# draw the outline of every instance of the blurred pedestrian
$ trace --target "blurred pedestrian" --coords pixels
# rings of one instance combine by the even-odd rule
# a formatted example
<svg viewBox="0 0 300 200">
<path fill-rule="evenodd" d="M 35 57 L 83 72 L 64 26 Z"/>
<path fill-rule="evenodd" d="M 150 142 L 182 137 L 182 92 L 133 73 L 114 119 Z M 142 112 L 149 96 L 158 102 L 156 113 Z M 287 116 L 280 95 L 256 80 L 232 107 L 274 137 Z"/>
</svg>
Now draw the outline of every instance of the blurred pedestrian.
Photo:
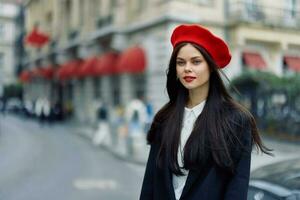
<svg viewBox="0 0 300 200">
<path fill-rule="evenodd" d="M 38 117 L 40 124 L 41 125 L 42 125 L 47 121 L 49 116 L 50 116 L 50 104 L 47 98 L 43 97 L 44 98 L 38 98 L 36 102 L 35 109 L 36 116 Z"/>
<path fill-rule="evenodd" d="M 143 96 L 138 96 L 140 97 L 135 98 L 130 101 L 126 107 L 125 112 L 125 116 L 128 129 L 128 134 L 126 139 L 127 147 L 127 152 L 131 155 L 135 154 L 136 151 L 139 151 L 134 147 L 139 146 L 140 142 L 141 141 L 145 142 L 145 135 L 144 133 L 147 120 L 147 113 L 146 106 L 143 101 Z"/>
<path fill-rule="evenodd" d="M 2 96 L 1 103 L 1 112 L 4 116 L 6 112 L 6 110 L 7 98 L 4 96 L 3 98 Z"/>
<path fill-rule="evenodd" d="M 128 130 L 130 135 L 134 136 L 136 135 L 143 134 L 145 129 L 145 127 L 147 120 L 148 117 L 147 110 L 146 106 L 142 100 L 142 97 L 138 98 L 136 98 L 130 101 L 128 105 L 126 106 L 125 115 L 129 130 Z"/>
<path fill-rule="evenodd" d="M 93 137 L 93 144 L 96 145 L 101 145 L 99 144 L 104 143 L 107 145 L 111 144 L 110 143 L 110 133 L 108 113 L 108 109 L 107 104 L 103 103 L 100 99 L 97 103 L 96 109 L 97 111 L 97 129 Z"/>
<path fill-rule="evenodd" d="M 144 130 L 145 134 L 146 132 L 147 134 L 150 129 L 151 123 L 153 119 L 154 114 L 153 107 L 153 106 L 149 100 L 146 100 L 145 104 L 146 108 L 146 111 L 147 115 L 145 125 Z"/>
<path fill-rule="evenodd" d="M 256 127 L 256 123 L 252 115 L 232 98 L 225 87 L 220 75 L 220 70 L 229 64 L 231 57 L 227 44 L 220 38 L 214 35 L 207 29 L 199 25 L 179 25 L 172 33 L 171 40 L 173 51 L 170 59 L 167 77 L 167 90 L 169 98 L 169 102 L 163 106 L 155 116 L 147 138 L 151 146 L 140 197 L 140 200 L 183 199 L 188 200 L 246 200 L 249 180 L 251 154 L 253 143 L 264 153 L 271 154 L 269 149 L 263 145 Z"/>
</svg>

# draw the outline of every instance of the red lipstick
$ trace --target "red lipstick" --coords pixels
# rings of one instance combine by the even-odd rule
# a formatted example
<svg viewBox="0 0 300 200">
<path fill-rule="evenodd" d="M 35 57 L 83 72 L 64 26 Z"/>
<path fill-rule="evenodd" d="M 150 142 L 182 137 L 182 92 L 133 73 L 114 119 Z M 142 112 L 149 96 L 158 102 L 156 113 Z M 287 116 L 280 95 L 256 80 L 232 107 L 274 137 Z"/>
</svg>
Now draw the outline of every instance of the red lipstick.
<svg viewBox="0 0 300 200">
<path fill-rule="evenodd" d="M 192 82 L 195 78 L 196 80 L 196 77 L 190 76 L 184 76 L 184 80 L 189 83 L 190 82 Z"/>
</svg>

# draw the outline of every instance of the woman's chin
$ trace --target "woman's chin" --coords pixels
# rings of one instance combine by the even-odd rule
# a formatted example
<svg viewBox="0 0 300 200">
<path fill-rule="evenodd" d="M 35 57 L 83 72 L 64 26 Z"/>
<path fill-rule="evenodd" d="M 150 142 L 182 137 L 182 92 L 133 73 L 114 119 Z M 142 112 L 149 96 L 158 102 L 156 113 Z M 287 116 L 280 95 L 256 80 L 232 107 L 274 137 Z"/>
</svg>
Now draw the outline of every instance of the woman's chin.
<svg viewBox="0 0 300 200">
<path fill-rule="evenodd" d="M 184 87 L 189 90 L 196 88 L 195 87 L 195 86 L 188 84 L 184 84 Z"/>
</svg>

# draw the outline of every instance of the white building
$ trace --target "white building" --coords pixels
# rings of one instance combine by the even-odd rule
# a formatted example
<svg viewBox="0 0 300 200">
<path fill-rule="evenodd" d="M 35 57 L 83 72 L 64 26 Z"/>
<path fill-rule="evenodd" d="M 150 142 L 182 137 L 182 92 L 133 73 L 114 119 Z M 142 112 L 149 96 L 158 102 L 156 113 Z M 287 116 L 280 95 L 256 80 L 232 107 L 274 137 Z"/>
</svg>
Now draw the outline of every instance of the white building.
<svg viewBox="0 0 300 200">
<path fill-rule="evenodd" d="M 65 68 L 69 78 L 62 80 L 56 77 L 63 77 L 63 72 L 49 80 L 38 78 L 26 84 L 26 98 L 33 101 L 41 96 L 48 96 L 54 103 L 58 99 L 67 106 L 71 105 L 75 119 L 81 122 L 92 122 L 96 120 L 94 102 L 100 99 L 113 109 L 124 106 L 138 96 L 142 96 L 150 102 L 156 111 L 168 100 L 165 88 L 166 78 L 166 71 L 172 49 L 170 42 L 170 36 L 174 27 L 182 23 L 195 23 L 204 25 L 214 33 L 228 42 L 233 56 L 230 65 L 224 70 L 228 77 L 232 78 L 247 70 L 257 70 L 268 71 L 281 76 L 287 73 L 299 73 L 300 51 L 300 23 L 299 0 L 280 0 L 276 1 L 266 0 L 123 0 L 43 0 L 27 0 L 25 4 L 26 10 L 26 30 L 30 32 L 37 23 L 40 30 L 50 35 L 52 42 L 39 49 L 27 46 L 28 64 L 27 70 L 32 71 L 50 66 L 60 72 Z M 104 73 L 99 75 L 87 70 L 88 75 L 80 76 L 82 65 L 77 61 L 82 61 L 88 65 L 90 58 L 102 58 L 113 52 L 117 53 L 127 61 L 124 65 L 110 64 L 109 69 L 119 66 L 118 73 Z M 138 73 L 132 73 L 128 68 L 138 68 Z M 91 64 L 93 69 L 102 65 Z"/>
<path fill-rule="evenodd" d="M 7 3 L 1 3 L 0 1 L 0 96 L 2 96 L 3 86 L 7 84 L 9 84 L 15 81 L 15 73 L 14 65 L 15 67 L 14 54 L 14 45 L 16 29 L 15 24 L 15 18 L 17 14 L 18 8 L 16 5 Z"/>
</svg>

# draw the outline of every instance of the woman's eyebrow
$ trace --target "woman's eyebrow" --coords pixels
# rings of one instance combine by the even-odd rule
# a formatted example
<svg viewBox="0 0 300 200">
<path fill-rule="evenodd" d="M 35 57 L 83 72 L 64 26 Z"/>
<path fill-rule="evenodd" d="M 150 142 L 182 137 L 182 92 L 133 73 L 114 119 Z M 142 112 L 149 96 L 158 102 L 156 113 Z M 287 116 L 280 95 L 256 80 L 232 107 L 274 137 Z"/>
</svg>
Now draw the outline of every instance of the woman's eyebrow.
<svg viewBox="0 0 300 200">
<path fill-rule="evenodd" d="M 195 56 L 190 58 L 191 59 L 198 59 L 196 58 L 201 59 L 203 58 L 200 56 Z M 177 58 L 177 59 L 186 60 L 184 58 L 178 57 Z"/>
<path fill-rule="evenodd" d="M 200 56 L 195 56 L 190 59 L 198 59 L 196 58 L 202 59 L 202 57 Z"/>
</svg>

